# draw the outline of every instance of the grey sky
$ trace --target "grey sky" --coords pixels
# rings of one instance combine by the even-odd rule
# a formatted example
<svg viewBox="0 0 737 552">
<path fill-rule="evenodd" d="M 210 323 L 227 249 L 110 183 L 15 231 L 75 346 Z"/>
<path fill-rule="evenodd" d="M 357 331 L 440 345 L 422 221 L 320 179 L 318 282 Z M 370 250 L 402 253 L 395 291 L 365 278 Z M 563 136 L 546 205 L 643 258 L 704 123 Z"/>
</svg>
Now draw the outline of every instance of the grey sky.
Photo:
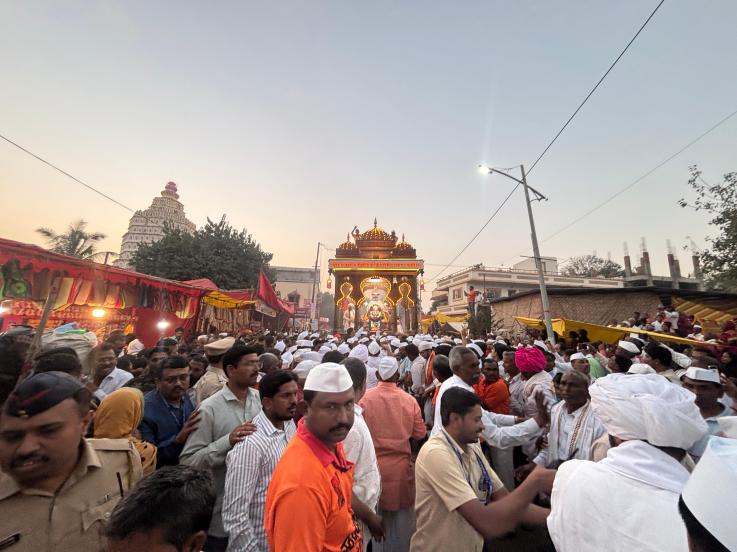
<svg viewBox="0 0 737 552">
<path fill-rule="evenodd" d="M 481 178 L 475 169 L 479 161 L 508 167 L 522 162 L 530 165 L 654 7 L 656 1 L 584 2 L 167 2 L 29 2 L 17 0 L 0 4 L 0 75 L 0 131 L 134 208 L 145 208 L 168 180 L 177 182 L 189 218 L 200 224 L 225 213 L 236 226 L 247 227 L 282 266 L 312 264 L 317 240 L 335 246 L 355 224 L 364 230 L 377 216 L 382 227 L 404 233 L 428 264 L 445 265 L 480 227 L 514 184 L 500 177 Z M 736 2 L 667 0 L 645 31 L 532 174 L 529 182 L 551 198 L 535 208 L 539 234 L 543 239 L 656 165 L 737 107 Z M 623 240 L 636 253 L 641 235 L 647 237 L 656 270 L 665 272 L 665 239 L 682 246 L 688 234 L 702 246 L 709 231 L 704 216 L 679 208 L 675 202 L 687 193 L 688 164 L 698 163 L 709 181 L 736 169 L 737 116 L 603 209 L 541 246 L 542 253 L 562 258 L 593 252 L 621 261 Z M 0 186 L 7 200 L 0 236 L 40 243 L 32 229 L 42 225 L 60 229 L 80 215 L 109 236 L 105 247 L 117 251 L 130 214 L 62 177 L 5 143 L 0 143 Z M 517 193 L 471 248 L 455 264 L 509 265 L 530 251 L 522 193 Z M 428 281 L 442 267 L 427 266 Z"/>
</svg>

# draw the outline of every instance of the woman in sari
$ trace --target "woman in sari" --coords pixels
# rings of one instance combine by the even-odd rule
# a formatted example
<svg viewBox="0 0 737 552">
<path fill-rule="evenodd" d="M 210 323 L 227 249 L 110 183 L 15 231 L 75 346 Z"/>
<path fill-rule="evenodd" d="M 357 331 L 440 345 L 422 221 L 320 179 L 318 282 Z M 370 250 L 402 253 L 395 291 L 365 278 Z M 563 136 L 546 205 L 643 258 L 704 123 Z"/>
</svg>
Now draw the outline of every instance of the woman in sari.
<svg viewBox="0 0 737 552">
<path fill-rule="evenodd" d="M 99 405 L 94 419 L 94 438 L 128 439 L 135 447 L 139 453 L 143 469 L 143 474 L 147 475 L 153 472 L 156 466 L 156 456 L 157 450 L 154 445 L 140 439 L 137 428 L 143 417 L 144 402 L 142 393 L 135 388 L 123 387 L 106 396 Z"/>
</svg>

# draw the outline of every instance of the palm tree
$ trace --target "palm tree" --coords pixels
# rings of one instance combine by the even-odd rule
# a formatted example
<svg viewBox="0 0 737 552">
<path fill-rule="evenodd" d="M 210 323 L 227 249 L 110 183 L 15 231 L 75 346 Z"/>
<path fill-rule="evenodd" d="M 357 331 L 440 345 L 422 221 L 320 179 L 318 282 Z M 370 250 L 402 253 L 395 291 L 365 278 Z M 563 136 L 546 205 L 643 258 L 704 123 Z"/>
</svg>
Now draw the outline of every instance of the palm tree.
<svg viewBox="0 0 737 552">
<path fill-rule="evenodd" d="M 96 249 L 96 243 L 106 238 L 106 235 L 98 232 L 89 234 L 86 230 L 87 222 L 81 219 L 69 225 L 66 233 L 57 234 L 55 231 L 49 228 L 41 228 L 35 229 L 38 233 L 47 239 L 51 251 L 58 253 L 83 259 L 90 260 L 95 258 L 99 255 Z"/>
</svg>

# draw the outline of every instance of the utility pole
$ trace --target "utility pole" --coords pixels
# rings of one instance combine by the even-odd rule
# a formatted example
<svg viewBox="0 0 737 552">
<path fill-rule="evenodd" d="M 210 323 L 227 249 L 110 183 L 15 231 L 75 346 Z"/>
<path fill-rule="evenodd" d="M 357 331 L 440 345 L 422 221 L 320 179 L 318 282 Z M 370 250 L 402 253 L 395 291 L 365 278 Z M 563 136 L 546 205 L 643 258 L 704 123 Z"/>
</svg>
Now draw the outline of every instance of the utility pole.
<svg viewBox="0 0 737 552">
<path fill-rule="evenodd" d="M 534 220 L 529 192 L 529 188 L 527 184 L 524 166 L 520 165 L 522 179 L 531 232 L 531 238 L 534 258 L 538 274 L 541 299 L 545 326 L 550 343 L 554 346 L 556 342 L 553 332 L 549 301 L 545 280 L 544 270 L 542 260 L 540 256 L 539 248 Z M 536 193 L 540 199 L 547 199 L 536 191 Z"/>
<path fill-rule="evenodd" d="M 317 249 L 313 278 L 312 297 L 310 319 L 311 331 L 314 318 L 318 314 L 317 307 L 315 303 L 315 299 L 318 275 L 319 264 L 319 260 L 320 246 L 321 244 L 318 240 Z"/>
<path fill-rule="evenodd" d="M 483 174 L 487 174 L 496 173 L 504 176 L 514 181 L 523 186 L 531 231 L 531 238 L 534 257 L 539 279 L 539 284 L 543 313 L 543 317 L 549 341 L 554 346 L 556 341 L 553 333 L 549 302 L 545 281 L 544 271 L 539 249 L 529 191 L 533 191 L 536 200 L 548 200 L 545 196 L 527 184 L 524 166 L 520 164 L 521 173 L 522 177 L 521 180 L 499 169 L 484 165 L 479 165 L 479 171 Z"/>
</svg>

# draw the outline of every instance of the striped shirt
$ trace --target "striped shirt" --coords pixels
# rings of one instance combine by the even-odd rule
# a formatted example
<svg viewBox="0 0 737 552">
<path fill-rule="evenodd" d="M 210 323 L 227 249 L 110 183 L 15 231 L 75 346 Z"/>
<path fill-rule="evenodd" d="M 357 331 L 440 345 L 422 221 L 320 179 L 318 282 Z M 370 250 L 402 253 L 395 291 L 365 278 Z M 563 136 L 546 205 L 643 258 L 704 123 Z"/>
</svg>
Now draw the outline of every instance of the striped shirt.
<svg viewBox="0 0 737 552">
<path fill-rule="evenodd" d="M 262 410 L 252 421 L 257 427 L 257 431 L 235 445 L 226 458 L 227 468 L 222 513 L 223 525 L 229 536 L 228 551 L 268 552 L 268 547 L 264 521 L 266 494 L 273 472 L 289 441 L 296 432 L 296 424 L 291 420 L 284 422 L 284 430 L 276 429 Z"/>
</svg>

